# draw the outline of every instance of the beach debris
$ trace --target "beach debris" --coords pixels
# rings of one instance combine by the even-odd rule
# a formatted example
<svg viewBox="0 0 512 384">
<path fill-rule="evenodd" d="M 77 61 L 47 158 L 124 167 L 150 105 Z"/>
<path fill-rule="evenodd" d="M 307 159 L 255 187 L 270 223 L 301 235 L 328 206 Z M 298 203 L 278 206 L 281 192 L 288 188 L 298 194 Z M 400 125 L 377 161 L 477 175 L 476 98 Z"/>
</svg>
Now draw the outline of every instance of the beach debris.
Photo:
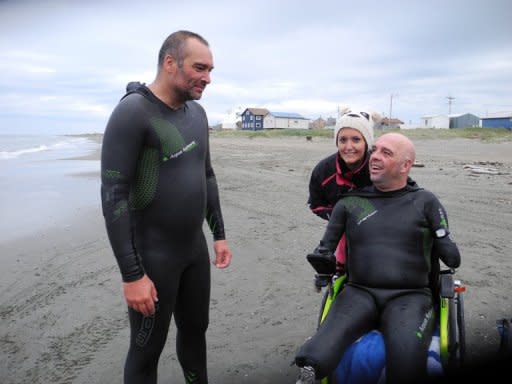
<svg viewBox="0 0 512 384">
<path fill-rule="evenodd" d="M 472 173 L 478 174 L 499 175 L 505 174 L 507 173 L 500 172 L 498 168 L 492 167 L 486 167 L 479 165 L 469 164 L 463 165 L 463 169 L 467 169 L 468 170 Z"/>
<path fill-rule="evenodd" d="M 425 164 L 417 162 L 414 162 L 412 166 L 413 167 L 425 167 Z"/>
</svg>

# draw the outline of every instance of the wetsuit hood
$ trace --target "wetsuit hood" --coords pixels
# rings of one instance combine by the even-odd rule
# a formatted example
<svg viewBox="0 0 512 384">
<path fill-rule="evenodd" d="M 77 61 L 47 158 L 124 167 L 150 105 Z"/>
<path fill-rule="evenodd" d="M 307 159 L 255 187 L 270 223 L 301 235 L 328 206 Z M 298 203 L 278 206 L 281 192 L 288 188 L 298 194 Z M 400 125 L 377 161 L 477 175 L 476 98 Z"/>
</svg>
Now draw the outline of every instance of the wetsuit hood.
<svg viewBox="0 0 512 384">
<path fill-rule="evenodd" d="M 126 87 L 126 91 L 125 95 L 121 99 L 121 100 L 133 93 L 136 93 L 141 95 L 151 102 L 157 104 L 159 104 L 167 108 L 171 108 L 166 104 L 153 93 L 148 87 L 145 83 L 137 82 L 129 82 Z M 179 109 L 183 108 L 185 111 L 189 107 L 188 103 L 194 101 L 188 101 L 183 104 Z"/>
<path fill-rule="evenodd" d="M 155 101 L 156 97 L 149 89 L 145 84 L 146 83 L 134 82 L 129 82 L 126 87 L 126 92 L 121 99 L 121 100 L 133 93 L 137 93 L 153 101 Z"/>
</svg>

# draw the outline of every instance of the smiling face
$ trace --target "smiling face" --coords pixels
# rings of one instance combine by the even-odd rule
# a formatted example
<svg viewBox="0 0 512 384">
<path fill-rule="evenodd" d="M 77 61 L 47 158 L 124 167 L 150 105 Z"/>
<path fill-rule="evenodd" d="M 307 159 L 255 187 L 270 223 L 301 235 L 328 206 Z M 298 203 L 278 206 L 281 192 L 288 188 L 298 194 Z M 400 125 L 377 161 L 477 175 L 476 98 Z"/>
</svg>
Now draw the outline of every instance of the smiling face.
<svg viewBox="0 0 512 384">
<path fill-rule="evenodd" d="M 351 128 L 343 128 L 338 132 L 337 145 L 340 156 L 351 170 L 357 168 L 364 161 L 366 150 L 366 143 L 364 137 L 358 130 Z"/>
<path fill-rule="evenodd" d="M 182 60 L 176 60 L 170 56 L 166 58 L 171 67 L 170 74 L 172 78 L 172 90 L 175 96 L 176 102 L 183 103 L 189 100 L 199 100 L 206 86 L 211 82 L 210 73 L 213 68 L 213 59 L 209 47 L 198 40 L 194 38 L 187 39 Z"/>
<path fill-rule="evenodd" d="M 383 135 L 377 140 L 372 148 L 372 152 L 369 160 L 370 178 L 374 185 L 381 191 L 391 191 L 401 189 L 406 185 L 409 172 L 415 159 L 415 151 L 412 142 L 404 136 L 399 134 L 391 133 Z"/>
</svg>

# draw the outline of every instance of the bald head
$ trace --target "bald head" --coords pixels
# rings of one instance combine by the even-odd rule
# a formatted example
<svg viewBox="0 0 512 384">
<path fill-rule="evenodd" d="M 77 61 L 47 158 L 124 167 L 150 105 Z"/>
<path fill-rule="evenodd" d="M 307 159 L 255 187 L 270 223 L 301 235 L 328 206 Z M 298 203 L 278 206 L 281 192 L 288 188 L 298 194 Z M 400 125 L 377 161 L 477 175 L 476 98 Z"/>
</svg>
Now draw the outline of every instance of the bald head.
<svg viewBox="0 0 512 384">
<path fill-rule="evenodd" d="M 370 161 L 370 177 L 374 185 L 381 191 L 391 191 L 400 189 L 406 186 L 409 172 L 415 160 L 416 155 L 414 144 L 405 135 L 398 133 L 388 133 L 379 137 L 374 144 Z"/>
<path fill-rule="evenodd" d="M 379 138 L 382 142 L 386 142 L 394 147 L 396 151 L 403 160 L 409 160 L 414 163 L 416 155 L 415 147 L 411 140 L 404 135 L 400 133 L 388 133 L 383 135 Z"/>
</svg>

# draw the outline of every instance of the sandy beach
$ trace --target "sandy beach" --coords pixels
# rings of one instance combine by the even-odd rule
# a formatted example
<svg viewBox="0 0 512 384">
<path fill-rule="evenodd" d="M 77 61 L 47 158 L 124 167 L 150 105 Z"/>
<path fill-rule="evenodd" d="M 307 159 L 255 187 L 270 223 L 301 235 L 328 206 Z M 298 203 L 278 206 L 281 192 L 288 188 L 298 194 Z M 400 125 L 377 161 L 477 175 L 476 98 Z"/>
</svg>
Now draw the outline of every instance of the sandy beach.
<svg viewBox="0 0 512 384">
<path fill-rule="evenodd" d="M 232 265 L 226 270 L 212 269 L 212 294 L 208 345 L 210 381 L 215 384 L 248 383 L 295 383 L 297 368 L 291 365 L 296 349 L 314 332 L 321 295 L 313 289 L 313 270 L 304 257 L 316 246 L 326 224 L 310 212 L 306 205 L 309 176 L 314 165 L 322 158 L 336 150 L 331 139 L 315 137 L 311 142 L 299 137 L 273 138 L 227 138 L 211 136 L 212 160 L 218 181 L 227 235 L 234 254 Z M 86 208 L 77 209 L 66 222 L 56 224 L 34 235 L 1 244 L 3 259 L 0 288 L 0 381 L 5 384 L 120 383 L 129 335 L 119 273 L 107 239 L 99 203 Z M 418 167 L 413 168 L 411 176 L 422 186 L 434 192 L 446 207 L 453 236 L 461 250 L 462 264 L 456 275 L 466 285 L 465 304 L 468 367 L 498 353 L 499 343 L 496 319 L 512 317 L 512 240 L 512 142 L 490 143 L 466 139 L 430 140 L 416 140 Z M 160 383 L 184 383 L 175 352 L 173 324 L 159 367 Z M 474 173 L 468 165 L 496 168 L 494 173 Z M 97 182 L 100 173 L 89 172 L 72 176 Z M 94 153 L 88 159 L 99 163 L 99 153 Z M 101 140 L 101 135 L 90 137 Z"/>
</svg>

